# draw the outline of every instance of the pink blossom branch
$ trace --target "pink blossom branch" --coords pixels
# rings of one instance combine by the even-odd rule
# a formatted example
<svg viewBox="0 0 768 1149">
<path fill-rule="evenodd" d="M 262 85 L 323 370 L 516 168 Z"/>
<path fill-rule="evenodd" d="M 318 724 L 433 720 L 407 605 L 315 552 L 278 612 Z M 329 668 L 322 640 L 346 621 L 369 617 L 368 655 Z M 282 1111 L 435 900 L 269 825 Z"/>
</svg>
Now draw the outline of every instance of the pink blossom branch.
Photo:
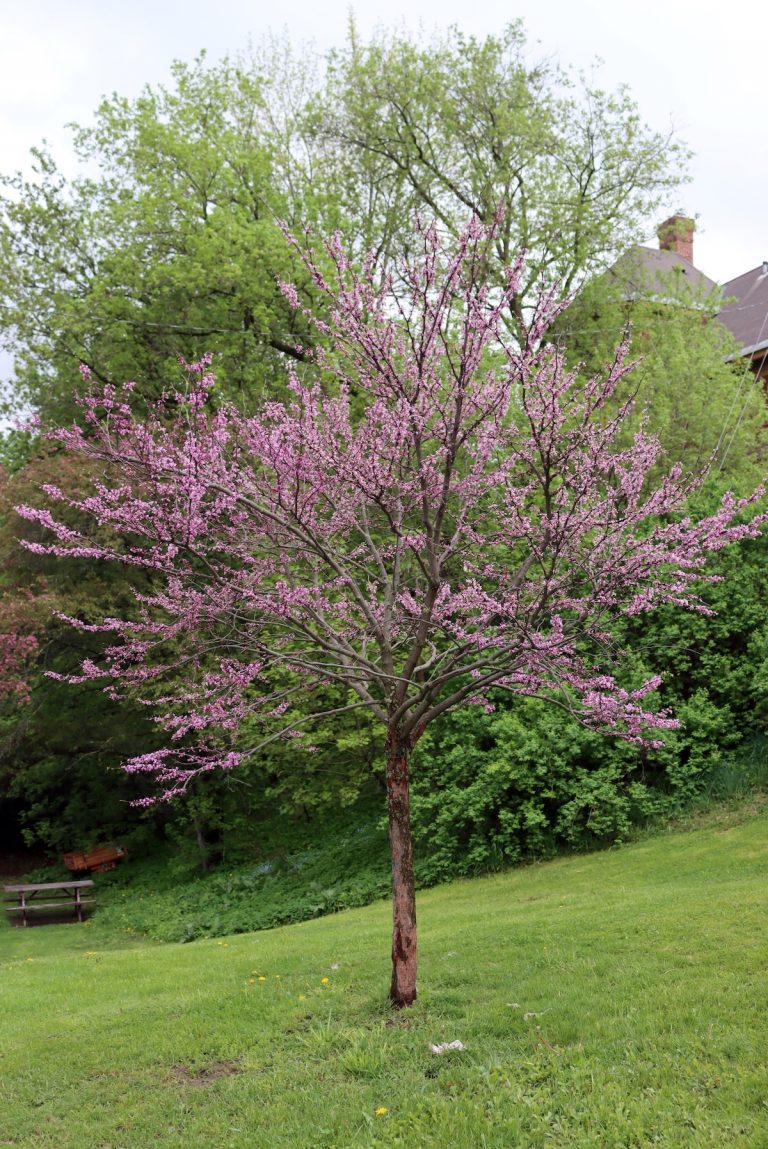
<svg viewBox="0 0 768 1149">
<path fill-rule="evenodd" d="M 542 293 L 520 345 L 506 340 L 523 266 L 519 260 L 501 287 L 482 282 L 483 255 L 495 232 L 473 220 L 451 252 L 444 252 L 435 227 L 423 228 L 421 258 L 401 270 L 397 289 L 370 264 L 357 274 L 337 237 L 330 242 L 324 266 L 295 244 L 325 305 L 324 315 L 305 313 L 325 341 L 310 352 L 305 377 L 291 376 L 286 400 L 270 400 L 253 416 L 213 402 L 210 360 L 184 366 L 184 385 L 139 416 L 132 386 L 92 388 L 82 397 L 83 424 L 53 434 L 68 449 L 103 465 L 103 476 L 82 499 L 47 484 L 44 505 L 18 507 L 50 540 L 25 544 L 40 553 L 122 563 L 151 573 L 153 588 L 137 597 L 137 617 L 73 624 L 115 636 L 99 660 L 84 663 L 78 676 L 155 700 L 176 748 L 142 757 L 129 768 L 153 771 L 169 792 L 217 764 L 231 769 L 233 750 L 211 746 L 196 752 L 178 745 L 182 736 L 220 731 L 236 744 L 239 726 L 253 716 L 280 724 L 270 673 L 293 674 L 312 718 L 312 692 L 320 683 L 338 682 L 407 742 L 447 710 L 499 688 L 524 696 L 566 697 L 584 721 L 635 742 L 674 722 L 643 703 L 659 687 L 655 679 L 630 692 L 620 684 L 621 653 L 605 646 L 611 620 L 666 604 L 706 612 L 701 595 L 710 554 L 763 528 L 762 489 L 745 501 L 726 496 L 717 512 L 694 523 L 684 506 L 700 481 L 673 467 L 656 487 L 648 485 L 659 444 L 642 429 L 628 447 L 616 445 L 632 404 L 616 394 L 631 370 L 625 342 L 604 374 L 586 379 L 566 369 L 562 355 L 545 341 L 558 308 L 554 292 Z M 280 285 L 291 306 L 302 308 L 297 289 Z"/>
</svg>

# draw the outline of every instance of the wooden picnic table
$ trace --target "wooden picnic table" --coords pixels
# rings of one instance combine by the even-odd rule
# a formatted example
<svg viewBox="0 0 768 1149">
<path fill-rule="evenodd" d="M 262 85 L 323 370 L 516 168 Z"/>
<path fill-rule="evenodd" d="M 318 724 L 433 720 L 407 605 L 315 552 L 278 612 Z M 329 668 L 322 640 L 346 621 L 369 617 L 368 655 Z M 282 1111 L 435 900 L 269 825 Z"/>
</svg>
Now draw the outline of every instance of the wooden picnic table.
<svg viewBox="0 0 768 1149">
<path fill-rule="evenodd" d="M 95 883 L 91 880 L 68 880 L 63 882 L 27 884 L 13 884 L 4 886 L 6 901 L 18 903 L 6 906 L 8 913 L 21 913 L 23 927 L 28 925 L 28 914 L 30 910 L 73 907 L 78 921 L 83 922 L 83 906 L 93 903 L 94 898 L 83 898 L 83 892 L 93 888 Z"/>
</svg>

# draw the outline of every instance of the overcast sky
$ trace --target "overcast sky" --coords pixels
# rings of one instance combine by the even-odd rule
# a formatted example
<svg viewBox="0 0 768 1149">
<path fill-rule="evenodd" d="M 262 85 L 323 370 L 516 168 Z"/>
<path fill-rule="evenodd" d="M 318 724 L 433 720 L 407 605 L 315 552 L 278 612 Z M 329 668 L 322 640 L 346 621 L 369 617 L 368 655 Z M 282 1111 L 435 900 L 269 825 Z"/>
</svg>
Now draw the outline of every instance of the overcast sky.
<svg viewBox="0 0 768 1149">
<path fill-rule="evenodd" d="M 482 0 L 365 0 L 351 5 L 345 0 L 295 0 L 288 6 L 256 0 L 136 0 L 0 0 L 0 170 L 27 166 L 28 148 L 46 136 L 61 166 L 67 169 L 68 121 L 87 122 L 102 95 L 116 91 L 131 97 L 146 83 L 164 82 L 173 58 L 190 60 L 204 47 L 213 59 L 236 52 L 268 31 L 287 32 L 294 42 L 312 41 L 322 50 L 343 42 L 350 7 L 363 35 L 378 25 L 399 22 L 424 35 L 453 23 L 478 36 L 500 31 L 512 17 L 524 19 L 535 57 L 554 54 L 564 63 L 586 68 L 597 56 L 603 60 L 603 87 L 628 83 L 646 120 L 658 130 L 673 126 L 695 151 L 692 184 L 683 192 L 683 202 L 669 205 L 699 217 L 694 263 L 720 283 L 768 259 L 768 213 L 765 190 L 766 142 L 765 46 L 768 29 L 768 5 L 737 0 L 716 4 L 707 0 L 648 0 L 632 5 L 613 0 Z M 646 241 L 656 244 L 651 226 Z"/>
</svg>

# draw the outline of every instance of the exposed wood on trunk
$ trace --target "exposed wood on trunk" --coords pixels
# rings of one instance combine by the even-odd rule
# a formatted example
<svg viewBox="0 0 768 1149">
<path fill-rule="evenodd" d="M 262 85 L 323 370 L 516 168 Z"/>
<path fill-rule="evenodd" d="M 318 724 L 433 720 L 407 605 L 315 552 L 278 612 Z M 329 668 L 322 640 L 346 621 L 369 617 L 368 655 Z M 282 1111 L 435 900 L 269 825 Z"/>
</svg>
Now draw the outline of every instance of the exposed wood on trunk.
<svg viewBox="0 0 768 1149">
<path fill-rule="evenodd" d="M 417 951 L 417 937 L 409 794 L 408 757 L 411 741 L 395 729 L 389 728 L 387 736 L 387 785 L 392 882 L 393 913 L 391 1003 L 398 1009 L 409 1005 L 416 999 Z"/>
</svg>

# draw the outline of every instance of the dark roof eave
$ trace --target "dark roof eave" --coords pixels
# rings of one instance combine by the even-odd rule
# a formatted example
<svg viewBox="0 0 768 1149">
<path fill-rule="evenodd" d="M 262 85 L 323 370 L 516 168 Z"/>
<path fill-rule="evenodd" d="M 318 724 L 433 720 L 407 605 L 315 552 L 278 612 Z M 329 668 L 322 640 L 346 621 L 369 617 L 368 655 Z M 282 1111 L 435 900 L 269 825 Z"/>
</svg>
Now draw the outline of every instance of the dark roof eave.
<svg viewBox="0 0 768 1149">
<path fill-rule="evenodd" d="M 753 356 L 759 352 L 764 351 L 768 351 L 768 338 L 751 346 L 745 346 L 737 352 L 726 357 L 726 362 L 730 362 L 737 359 L 749 356 Z"/>
</svg>

